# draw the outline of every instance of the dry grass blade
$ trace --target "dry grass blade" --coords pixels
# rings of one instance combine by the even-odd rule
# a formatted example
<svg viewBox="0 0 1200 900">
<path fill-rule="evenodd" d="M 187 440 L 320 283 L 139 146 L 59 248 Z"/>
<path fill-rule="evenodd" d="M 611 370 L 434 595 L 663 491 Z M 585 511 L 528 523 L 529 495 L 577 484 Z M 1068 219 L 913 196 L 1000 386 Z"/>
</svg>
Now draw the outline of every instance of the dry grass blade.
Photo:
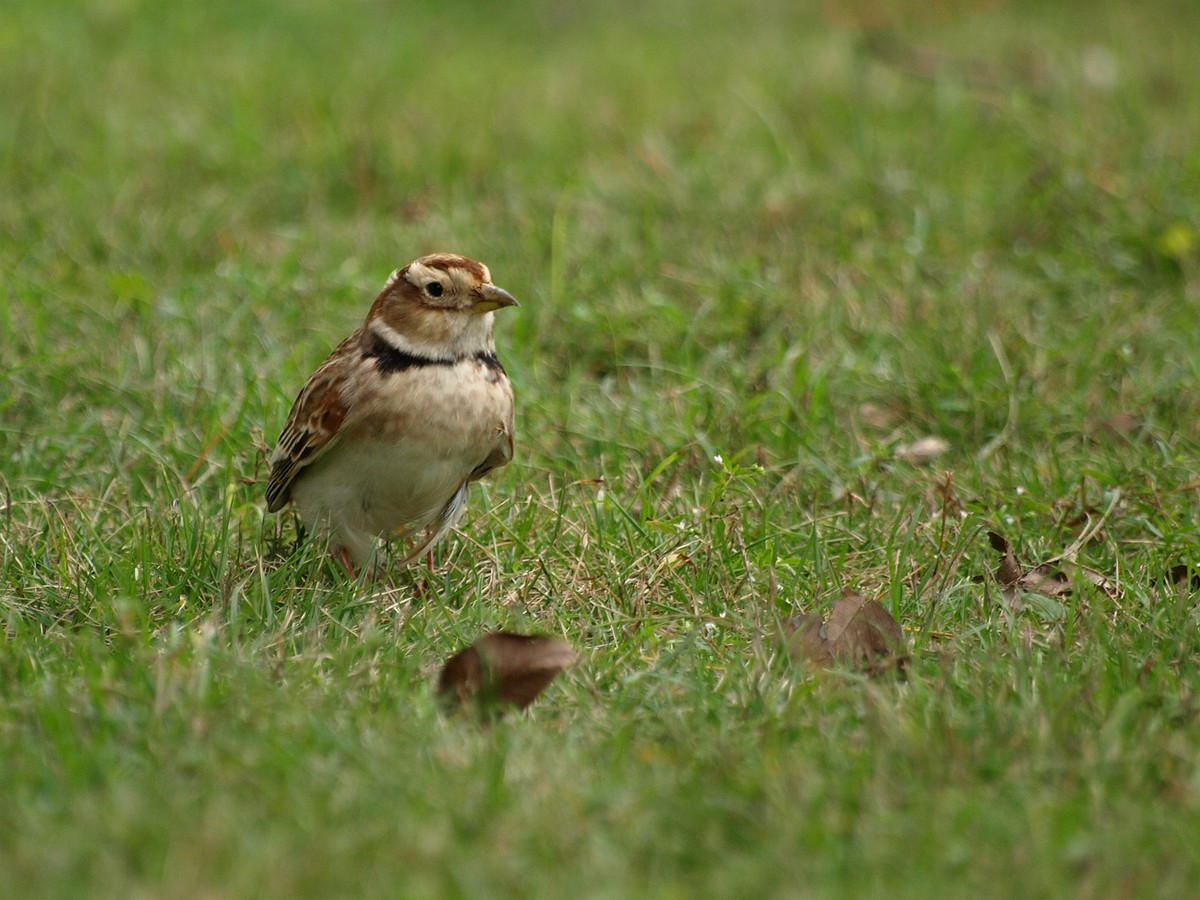
<svg viewBox="0 0 1200 900">
<path fill-rule="evenodd" d="M 577 661 L 578 656 L 569 643 L 555 638 L 497 632 L 485 636 L 454 656 L 444 665 L 439 678 L 438 691 L 445 699 L 462 704 L 474 700 L 485 706 L 508 705 L 523 709 L 529 706 L 560 672 Z"/>
</svg>

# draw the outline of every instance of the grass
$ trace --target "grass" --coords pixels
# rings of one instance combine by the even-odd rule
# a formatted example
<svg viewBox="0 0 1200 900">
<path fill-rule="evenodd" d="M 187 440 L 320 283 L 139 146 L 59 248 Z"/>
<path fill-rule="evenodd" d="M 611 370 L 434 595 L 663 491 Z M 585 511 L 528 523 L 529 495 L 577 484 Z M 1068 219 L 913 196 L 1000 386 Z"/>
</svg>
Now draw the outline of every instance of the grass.
<svg viewBox="0 0 1200 900">
<path fill-rule="evenodd" d="M 1196 589 L 1163 582 L 1171 566 L 1200 564 L 1200 234 L 1200 15 L 1191 3 L 834 4 L 641 2 L 602 7 L 520 4 L 97 3 L 11 2 L 0 24 L 1 391 L 0 396 L 0 894 L 7 896 L 1190 896 L 1200 873 L 1200 623 Z M 297 543 L 294 519 L 264 515 L 263 456 L 304 376 L 358 320 L 387 272 L 423 252 L 445 247 L 482 259 L 523 305 L 500 319 L 498 344 L 518 391 L 518 458 L 479 491 L 419 598 L 416 576 L 358 585 Z M 496 627 L 563 635 L 583 656 L 531 709 L 488 730 L 439 711 L 431 681 L 444 658 Z M 779 650 L 777 623 L 800 610 L 826 610 L 844 586 L 880 599 L 905 627 L 914 655 L 906 684 L 807 673 Z M 1087 587 L 1011 610 L 999 597 L 986 530 L 1004 532 L 1030 563 L 1056 555 L 1099 521 L 1079 558 L 1120 584 L 1116 598 Z M 951 448 L 927 466 L 903 462 L 896 448 L 934 434 Z"/>
</svg>

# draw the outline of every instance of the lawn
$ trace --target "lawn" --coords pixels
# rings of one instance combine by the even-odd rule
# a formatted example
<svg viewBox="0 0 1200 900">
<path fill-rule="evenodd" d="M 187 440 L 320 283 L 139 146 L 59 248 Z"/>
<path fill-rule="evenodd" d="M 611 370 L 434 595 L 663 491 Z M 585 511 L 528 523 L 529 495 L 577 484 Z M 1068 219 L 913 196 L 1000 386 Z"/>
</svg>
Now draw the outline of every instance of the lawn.
<svg viewBox="0 0 1200 900">
<path fill-rule="evenodd" d="M 318 4 L 6 0 L 0 25 L 0 897 L 727 896 L 1188 897 L 1200 882 L 1200 5 L 1190 2 L 711 2 Z M 443 248 L 482 260 L 522 306 L 498 315 L 497 346 L 518 393 L 516 459 L 474 492 L 466 520 L 438 549 L 435 571 L 393 570 L 377 583 L 352 579 L 299 537 L 294 515 L 265 513 L 265 458 L 307 373 L 358 323 L 390 270 Z M 503 629 L 565 638 L 581 657 L 528 710 L 485 727 L 468 713 L 446 715 L 434 690 L 441 663 L 486 632 Z M 827 613 L 844 589 L 880 601 L 903 627 L 911 655 L 904 680 L 792 660 L 780 631 L 799 612 Z M 1011 541 L 1022 563 L 1060 571 L 1037 592 L 1001 585 L 989 530 Z"/>
</svg>

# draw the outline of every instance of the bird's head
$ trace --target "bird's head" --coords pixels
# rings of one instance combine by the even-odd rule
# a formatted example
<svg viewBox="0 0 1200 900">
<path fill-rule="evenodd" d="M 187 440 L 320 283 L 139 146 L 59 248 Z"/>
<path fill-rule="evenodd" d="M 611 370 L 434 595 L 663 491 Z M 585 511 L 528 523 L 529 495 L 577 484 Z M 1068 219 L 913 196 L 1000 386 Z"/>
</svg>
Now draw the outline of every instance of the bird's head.
<svg viewBox="0 0 1200 900">
<path fill-rule="evenodd" d="M 397 348 L 433 356 L 454 356 L 472 353 L 492 346 L 493 311 L 518 304 L 512 295 L 492 283 L 490 272 L 484 264 L 455 254 L 437 253 L 420 257 L 392 274 L 367 315 L 367 326 L 390 343 L 398 344 L 389 331 L 399 336 L 405 345 Z"/>
</svg>

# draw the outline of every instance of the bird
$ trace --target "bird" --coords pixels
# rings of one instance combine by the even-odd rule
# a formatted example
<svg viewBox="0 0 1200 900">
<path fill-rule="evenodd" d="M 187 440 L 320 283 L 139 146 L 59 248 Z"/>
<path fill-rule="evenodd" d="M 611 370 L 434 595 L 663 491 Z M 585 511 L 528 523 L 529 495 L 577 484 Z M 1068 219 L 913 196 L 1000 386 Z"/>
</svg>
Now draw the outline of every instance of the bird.
<svg viewBox="0 0 1200 900">
<path fill-rule="evenodd" d="M 329 551 L 353 575 L 375 558 L 378 538 L 400 538 L 410 546 L 400 565 L 407 565 L 427 552 L 432 569 L 432 548 L 455 526 L 464 511 L 470 484 L 511 461 L 514 450 L 514 397 L 510 380 L 497 355 L 494 337 L 494 312 L 519 305 L 512 295 L 494 284 L 487 266 L 454 253 L 427 254 L 392 272 L 370 308 L 361 327 L 341 342 L 311 375 L 296 398 L 271 458 L 266 500 L 268 511 L 277 512 L 293 501 L 308 530 L 327 535 Z"/>
</svg>

